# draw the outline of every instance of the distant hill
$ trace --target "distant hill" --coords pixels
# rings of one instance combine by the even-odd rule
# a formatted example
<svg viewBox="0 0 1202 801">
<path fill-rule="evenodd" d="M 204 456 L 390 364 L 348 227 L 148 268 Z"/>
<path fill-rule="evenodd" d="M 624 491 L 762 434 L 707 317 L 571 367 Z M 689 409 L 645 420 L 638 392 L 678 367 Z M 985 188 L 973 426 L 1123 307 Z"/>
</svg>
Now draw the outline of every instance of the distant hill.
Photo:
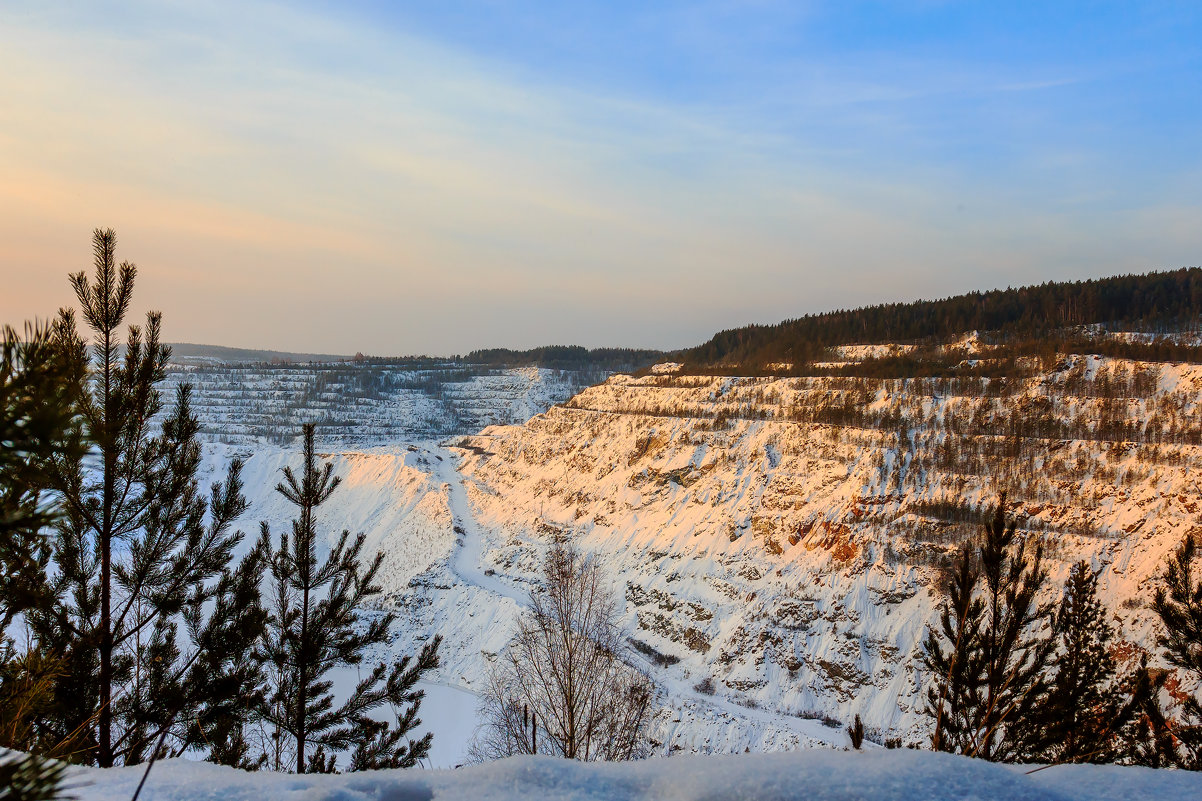
<svg viewBox="0 0 1202 801">
<path fill-rule="evenodd" d="M 632 371 L 650 365 L 665 355 L 662 351 L 647 349 L 609 348 L 588 349 L 581 346 L 550 345 L 526 350 L 500 348 L 475 350 L 464 356 L 437 357 L 421 356 L 378 356 L 323 354 L 250 349 L 187 343 L 168 343 L 172 349 L 172 363 L 189 366 L 244 364 L 297 364 L 319 362 L 359 362 L 375 365 L 402 365 L 417 368 L 455 364 L 494 367 L 523 367 L 528 366 L 566 370 L 600 369 L 608 373 L 617 370 Z"/>
<path fill-rule="evenodd" d="M 278 363 L 335 362 L 350 360 L 351 356 L 341 355 L 289 352 L 270 350 L 261 350 L 187 343 L 168 343 L 172 350 L 172 362 L 177 364 L 192 365 Z"/>
<path fill-rule="evenodd" d="M 1185 268 L 1177 270 L 1073 282 L 1048 282 L 1041 285 L 971 293 L 942 299 L 889 304 L 810 315 L 772 325 L 752 325 L 720 332 L 703 345 L 682 352 L 680 358 L 689 368 L 726 367 L 758 368 L 778 362 L 799 365 L 823 359 L 829 347 L 851 344 L 902 343 L 932 344 L 972 331 L 993 332 L 1003 338 L 1033 339 L 1050 332 L 1095 325 L 1107 328 L 1160 333 L 1196 327 L 1202 312 L 1202 268 Z"/>
</svg>

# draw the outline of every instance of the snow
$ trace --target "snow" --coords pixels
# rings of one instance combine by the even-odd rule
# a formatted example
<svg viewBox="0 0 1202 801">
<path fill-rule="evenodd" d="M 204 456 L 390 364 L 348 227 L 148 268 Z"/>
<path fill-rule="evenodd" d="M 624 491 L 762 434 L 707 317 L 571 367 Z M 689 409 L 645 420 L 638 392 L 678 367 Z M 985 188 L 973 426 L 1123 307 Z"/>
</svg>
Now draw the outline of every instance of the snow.
<svg viewBox="0 0 1202 801">
<path fill-rule="evenodd" d="M 294 441 L 303 422 L 318 422 L 324 441 L 355 445 L 375 445 L 416 438 L 431 438 L 473 432 L 491 424 L 521 422 L 609 374 L 601 370 L 564 371 L 533 367 L 497 369 L 451 362 L 417 370 L 400 365 L 354 364 L 229 364 L 171 369 L 160 389 L 168 410 L 177 385 L 187 383 L 193 386 L 193 411 L 198 417 L 202 439 L 241 445 Z"/>
<path fill-rule="evenodd" d="M 858 712 L 873 735 L 923 742 L 921 639 L 939 604 L 938 575 L 923 558 L 951 546 L 914 533 L 946 531 L 913 504 L 953 496 L 977 505 L 994 501 L 992 477 L 932 463 L 931 453 L 941 442 L 970 446 L 976 435 L 948 430 L 948 417 L 999 419 L 1041 398 L 1055 397 L 1057 417 L 1098 421 L 1107 408 L 1166 430 L 1187 430 L 1199 409 L 1202 366 L 1161 364 L 1152 395 L 1107 400 L 1065 384 L 1148 366 L 1100 357 L 1068 356 L 1059 369 L 1027 379 L 1002 398 L 921 380 L 873 382 L 864 396 L 870 409 L 907 414 L 906 446 L 893 429 L 796 423 L 790 410 L 840 402 L 856 390 L 846 379 L 683 376 L 665 368 L 642 378 L 619 375 L 573 396 L 573 377 L 527 367 L 445 384 L 442 395 L 405 390 L 383 398 L 364 395 L 340 412 L 357 425 L 318 433 L 343 483 L 319 512 L 319 527 L 333 539 L 343 528 L 367 534 L 367 548 L 384 550 L 379 607 L 398 612 L 393 642 L 368 661 L 410 654 L 431 637 L 442 634 L 441 667 L 423 683 L 422 730 L 435 732 L 428 768 L 461 766 L 478 722 L 476 693 L 510 637 L 551 539 L 566 538 L 601 558 L 624 610 L 624 634 L 680 661 L 663 667 L 631 652 L 661 691 L 650 731 L 656 760 L 631 765 L 583 766 L 530 757 L 470 768 L 336 777 L 253 776 L 210 765 L 175 761 L 157 766 L 144 797 L 193 801 L 212 799 L 593 798 L 1162 799 L 1202 798 L 1198 775 L 1132 768 L 1061 766 L 1035 772 L 908 750 L 844 753 L 844 724 Z M 1020 513 L 1050 536 L 1051 593 L 1074 560 L 1086 558 L 1101 572 L 1100 591 L 1119 631 L 1119 644 L 1132 658 L 1154 641 L 1155 623 L 1137 601 L 1183 534 L 1196 531 L 1202 500 L 1202 448 L 1168 438 L 1158 449 L 1087 438 L 1044 443 L 1045 452 L 1010 475 Z M 299 450 L 264 442 L 261 419 L 278 417 L 287 425 L 327 407 L 298 405 L 312 372 L 291 368 L 245 374 L 243 386 L 199 382 L 197 402 L 207 434 L 204 483 L 221 478 L 228 459 L 241 456 L 250 509 L 238 524 L 253 537 L 260 520 L 285 531 L 295 510 L 273 491 L 284 465 L 298 466 Z M 79 770 L 81 798 L 129 799 L 141 772 Z M 837 349 L 845 360 L 904 353 L 910 346 L 866 345 Z M 954 345 L 971 354 L 985 347 L 974 333 Z M 247 414 L 246 390 L 266 393 Z M 448 429 L 479 432 L 437 442 Z M 714 695 L 694 689 L 709 677 Z M 336 408 L 337 392 L 318 400 Z"/>
<path fill-rule="evenodd" d="M 419 682 L 419 687 L 426 692 L 418 713 L 424 724 L 409 736 L 415 739 L 429 732 L 435 733 L 426 765 L 432 768 L 455 768 L 468 762 L 468 748 L 480 723 L 478 715 L 479 699 L 475 694 L 458 687 Z"/>
<path fill-rule="evenodd" d="M 329 776 L 300 776 L 243 772 L 204 763 L 173 760 L 155 765 L 141 797 L 150 801 L 404 801 L 420 799 L 480 801 L 554 801 L 720 801 L 740 799 L 818 801 L 1066 801 L 1193 801 L 1202 796 L 1202 773 L 1109 766 L 1061 766 L 1030 773 L 1025 769 L 930 752 L 877 750 L 862 752 L 811 751 L 700 757 L 688 756 L 632 763 L 585 764 L 546 757 L 520 757 L 451 771 L 385 771 Z M 107 770 L 75 768 L 68 774 L 75 793 L 92 801 L 128 801 L 142 776 L 143 767 Z"/>
<path fill-rule="evenodd" d="M 529 593 L 514 586 L 512 582 L 498 577 L 494 569 L 491 573 L 483 567 L 484 535 L 470 510 L 464 483 L 468 480 L 462 477 L 454 467 L 459 455 L 446 450 L 436 454 L 437 465 L 434 474 L 442 483 L 457 539 L 458 546 L 451 560 L 452 570 L 464 581 L 484 589 L 519 607 L 526 607 Z"/>
<path fill-rule="evenodd" d="M 1153 649 L 1154 620 L 1139 602 L 1167 555 L 1196 524 L 1202 493 L 1197 476 L 1202 450 L 1167 435 L 1193 423 L 1202 373 L 1197 365 L 1156 365 L 1069 356 L 1065 368 L 1013 383 L 1004 397 L 989 396 L 973 384 L 925 379 L 862 382 L 869 409 L 907 417 L 906 442 L 900 446 L 896 429 L 796 423 L 790 410 L 837 404 L 860 385 L 849 379 L 676 376 L 615 376 L 519 426 L 495 426 L 459 441 L 476 521 L 491 545 L 482 555 L 507 576 L 532 575 L 550 531 L 599 556 L 626 602 L 627 634 L 680 662 L 651 670 L 671 715 L 659 717 L 654 737 L 668 750 L 784 749 L 840 738 L 798 727 L 799 715 L 822 715 L 844 723 L 859 713 L 873 734 L 924 742 L 922 638 L 942 599 L 933 557 L 954 547 L 967 533 L 924 513 L 917 503 L 949 498 L 980 506 L 994 503 L 999 488 L 1008 487 L 1020 513 L 1048 541 L 1049 599 L 1057 593 L 1070 564 L 1083 557 L 1102 570 L 1100 589 L 1127 655 Z M 1096 421 L 1117 407 L 1090 384 L 1098 375 L 1151 370 L 1160 374 L 1151 395 L 1119 398 L 1128 420 L 1166 428 L 1165 444 L 1152 446 L 1088 438 L 1034 442 L 1023 462 L 964 466 L 955 455 L 989 443 L 963 422 L 972 414 L 995 425 L 1050 397 L 1058 419 Z M 708 675 L 717 694 L 701 698 L 691 687 Z M 934 452 L 943 443 L 951 445 L 952 465 Z M 957 346 L 972 349 L 980 339 L 969 334 Z"/>
<path fill-rule="evenodd" d="M 903 355 L 912 352 L 917 349 L 917 345 L 909 344 L 887 343 L 885 344 L 853 344 L 831 347 L 832 353 L 844 360 L 855 362 L 871 359 L 879 359 Z"/>
<path fill-rule="evenodd" d="M 619 375 L 577 394 L 564 407 L 540 403 L 531 419 L 442 442 L 389 435 L 387 426 L 363 428 L 365 442 L 326 441 L 342 485 L 321 510 L 319 525 L 333 538 L 343 528 L 368 534 L 367 548 L 385 550 L 380 606 L 398 612 L 394 644 L 371 658 L 400 657 L 439 633 L 444 639 L 433 684 L 461 693 L 446 715 L 421 711 L 436 733 L 435 748 L 451 747 L 434 765 L 457 764 L 476 717 L 470 699 L 507 643 L 551 540 L 564 537 L 600 557 L 622 607 L 624 635 L 680 661 L 661 667 L 632 652 L 661 690 L 650 732 L 658 755 L 781 751 L 847 744 L 843 726 L 860 713 L 871 737 L 926 741 L 920 643 L 941 599 L 931 557 L 951 548 L 963 532 L 923 512 L 916 503 L 953 497 L 980 506 L 996 499 L 995 476 L 932 458 L 944 442 L 969 452 L 983 441 L 966 422 L 949 428 L 947 419 L 998 421 L 1043 398 L 1054 398 L 1057 417 L 1095 421 L 1119 407 L 1129 419 L 1181 431 L 1196 421 L 1202 366 L 1162 364 L 1151 396 L 1105 399 L 1089 383 L 1101 375 L 1149 367 L 1124 360 L 1069 356 L 1054 370 L 1012 384 L 1006 397 L 984 394 L 973 382 L 873 381 L 861 390 L 850 379 Z M 1139 602 L 1169 552 L 1196 526 L 1202 502 L 1202 448 L 1169 438 L 1158 448 L 1086 438 L 1037 443 L 1038 453 L 1006 474 L 1019 512 L 1048 537 L 1049 598 L 1077 558 L 1093 562 L 1126 659 L 1153 647 L 1156 622 Z M 206 446 L 207 466 L 215 479 L 226 459 L 242 454 L 251 509 L 239 524 L 252 533 L 261 519 L 284 531 L 294 511 L 273 491 L 282 466 L 300 461 L 296 448 L 257 443 L 253 446 Z M 796 423 L 790 410 L 840 402 L 857 392 L 870 409 L 909 417 L 904 446 L 894 429 Z M 516 409 L 540 373 L 504 375 L 513 386 L 502 391 L 478 378 L 479 419 L 489 419 L 488 403 Z M 709 677 L 713 696 L 693 689 Z M 848 351 L 857 358 L 876 351 L 874 346 Z"/>
</svg>

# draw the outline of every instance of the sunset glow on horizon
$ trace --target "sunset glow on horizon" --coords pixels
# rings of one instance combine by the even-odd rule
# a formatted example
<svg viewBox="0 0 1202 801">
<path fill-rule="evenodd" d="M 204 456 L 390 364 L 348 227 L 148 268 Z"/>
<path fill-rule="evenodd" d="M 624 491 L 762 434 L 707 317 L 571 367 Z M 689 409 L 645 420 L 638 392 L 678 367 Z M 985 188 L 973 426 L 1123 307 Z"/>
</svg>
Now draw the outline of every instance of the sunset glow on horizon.
<svg viewBox="0 0 1202 801">
<path fill-rule="evenodd" d="M 161 309 L 169 341 L 330 353 L 451 354 L 478 348 L 570 344 L 671 348 L 698 344 L 720 329 L 846 307 L 998 287 L 1202 265 L 1202 10 L 1190 3 L 1044 4 L 1025 11 L 954 2 L 848 3 L 707 2 L 558 4 L 534 2 L 463 4 L 150 2 L 45 4 L 18 0 L 0 12 L 0 324 L 47 317 L 72 301 L 66 275 L 89 267 L 92 228 L 116 228 L 119 257 L 140 265 L 135 307 Z"/>
</svg>

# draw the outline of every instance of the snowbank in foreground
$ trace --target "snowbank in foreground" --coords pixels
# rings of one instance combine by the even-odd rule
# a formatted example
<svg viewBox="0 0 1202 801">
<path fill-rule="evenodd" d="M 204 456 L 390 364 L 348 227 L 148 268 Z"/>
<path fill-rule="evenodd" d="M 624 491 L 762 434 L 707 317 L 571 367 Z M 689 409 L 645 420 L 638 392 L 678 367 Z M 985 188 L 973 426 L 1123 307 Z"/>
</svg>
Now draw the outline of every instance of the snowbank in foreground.
<svg viewBox="0 0 1202 801">
<path fill-rule="evenodd" d="M 335 776 L 302 776 L 246 773 L 204 763 L 173 760 L 155 766 L 141 798 L 149 801 L 415 801 L 419 799 L 481 801 L 531 801 L 535 799 L 684 801 L 752 799 L 759 801 L 852 801 L 857 798 L 874 801 L 1072 801 L 1088 799 L 1100 801 L 1195 801 L 1202 796 L 1202 773 L 1109 766 L 1059 766 L 1027 775 L 1023 769 L 930 752 L 876 750 L 859 753 L 822 751 L 724 756 L 686 756 L 638 763 L 589 765 L 548 758 L 523 757 L 451 771 L 386 771 Z M 141 776 L 142 768 L 108 770 L 76 769 L 69 779 L 76 797 L 100 801 L 128 801 Z"/>
</svg>

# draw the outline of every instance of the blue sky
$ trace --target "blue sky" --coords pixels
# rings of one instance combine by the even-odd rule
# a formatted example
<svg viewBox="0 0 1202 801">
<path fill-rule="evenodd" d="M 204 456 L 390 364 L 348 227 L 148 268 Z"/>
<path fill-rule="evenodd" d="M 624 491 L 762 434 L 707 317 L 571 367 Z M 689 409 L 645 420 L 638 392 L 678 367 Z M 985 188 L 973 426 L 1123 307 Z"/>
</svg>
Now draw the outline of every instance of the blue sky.
<svg viewBox="0 0 1202 801">
<path fill-rule="evenodd" d="M 122 255 L 142 265 L 139 300 L 163 310 L 170 339 L 298 350 L 449 353 L 487 346 L 524 347 L 554 342 L 675 347 L 698 343 L 718 329 L 835 308 L 1005 286 L 1202 264 L 1202 7 L 1195 3 L 717 2 L 687 3 L 194 3 L 170 2 L 41 4 L 16 1 L 0 7 L 0 175 L 0 273 L 14 290 L 0 298 L 0 321 L 43 315 L 69 300 L 64 273 L 85 266 L 91 227 L 116 227 Z"/>
</svg>

